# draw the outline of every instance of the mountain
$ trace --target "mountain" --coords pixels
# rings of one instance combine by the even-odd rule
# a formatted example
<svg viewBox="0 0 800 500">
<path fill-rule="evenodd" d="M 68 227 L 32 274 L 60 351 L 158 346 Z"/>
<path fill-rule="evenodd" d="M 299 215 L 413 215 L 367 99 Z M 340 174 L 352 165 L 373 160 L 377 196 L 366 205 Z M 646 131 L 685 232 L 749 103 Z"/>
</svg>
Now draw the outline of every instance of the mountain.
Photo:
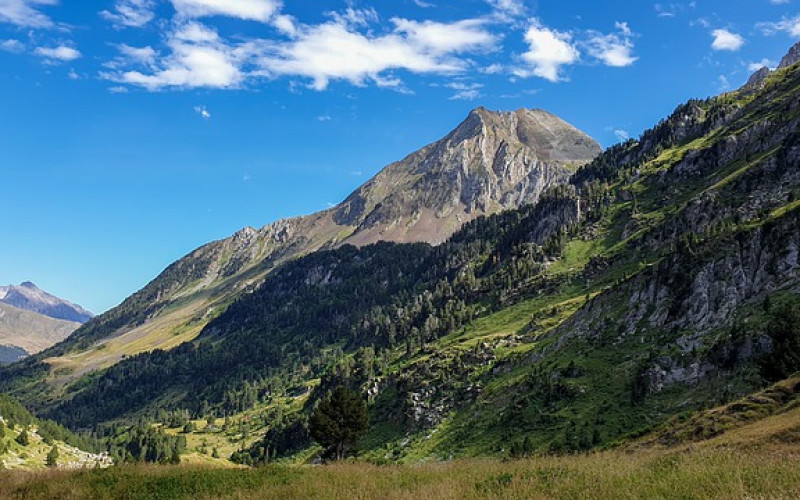
<svg viewBox="0 0 800 500">
<path fill-rule="evenodd" d="M 786 55 L 782 58 L 779 64 L 778 69 L 788 68 L 788 67 L 792 66 L 800 61 L 800 41 L 790 48 Z"/>
<path fill-rule="evenodd" d="M 272 269 L 284 262 L 315 251 L 347 244 L 361 245 L 381 241 L 440 243 L 471 219 L 535 202 L 546 189 L 566 182 L 572 172 L 598 155 L 603 150 L 594 140 L 556 116 L 540 110 L 520 110 L 513 112 L 492 112 L 482 108 L 472 111 L 463 123 L 444 138 L 388 166 L 339 205 L 317 214 L 275 222 L 260 229 L 246 228 L 230 237 L 201 247 L 168 267 L 162 274 L 117 307 L 87 323 L 66 342 L 37 358 L 64 373 L 52 382 L 63 385 L 95 369 L 104 369 L 131 355 L 158 348 L 170 349 L 196 337 L 209 321 L 221 313 L 238 296 L 258 285 Z"/>
<path fill-rule="evenodd" d="M 203 430 L 188 426 L 198 451 L 208 443 L 240 443 L 230 459 L 243 464 L 262 463 L 280 456 L 309 461 L 315 454 L 305 423 L 318 402 L 343 384 L 368 398 L 372 428 L 361 444 L 363 456 L 377 462 L 406 462 L 474 455 L 521 456 L 534 452 L 583 451 L 645 434 L 676 417 L 736 401 L 800 372 L 800 65 L 796 64 L 767 74 L 759 87 L 686 102 L 638 139 L 613 146 L 583 166 L 562 165 L 571 174 L 546 188 L 526 204 L 466 222 L 439 245 L 383 241 L 361 245 L 341 244 L 373 230 L 403 239 L 390 222 L 399 212 L 391 201 L 371 206 L 376 189 L 367 184 L 340 206 L 304 220 L 311 225 L 328 218 L 344 207 L 350 232 L 326 243 L 292 235 L 292 222 L 272 226 L 269 250 L 256 229 L 208 246 L 167 269 L 155 282 L 108 315 L 93 319 L 65 343 L 0 371 L 0 390 L 9 391 L 39 413 L 71 426 L 116 435 L 121 427 L 147 421 L 176 430 L 190 419 L 211 421 Z M 138 327 L 174 339 L 170 348 L 143 352 L 152 338 L 142 334 L 136 349 L 125 350 Z M 481 207 L 478 198 L 423 196 L 426 208 Z M 523 136 L 512 115 L 492 115 L 499 137 Z M 185 317 L 186 304 L 223 296 L 227 298 L 193 316 Z M 458 129 L 492 131 L 478 109 Z M 457 130 L 438 145 L 450 152 L 454 143 L 473 151 Z M 439 186 L 422 175 L 398 180 L 401 186 Z M 120 356 L 90 373 L 79 363 Z M 397 189 L 384 193 L 382 200 L 400 199 L 412 206 Z M 466 172 L 487 172 L 485 163 L 468 162 Z M 460 194 L 476 191 L 457 176 Z M 265 253 L 269 260 L 251 264 Z"/>
<path fill-rule="evenodd" d="M 80 327 L 80 323 L 55 319 L 35 312 L 25 310 L 0 302 L 0 364 L 15 362 L 31 354 L 35 354 L 64 340 L 73 332 Z"/>
<path fill-rule="evenodd" d="M 24 282 L 17 286 L 6 286 L 0 287 L 0 302 L 25 310 L 35 312 L 51 318 L 80 323 L 84 323 L 93 317 L 94 315 L 80 306 L 66 300 L 59 298 L 44 291 L 31 282 Z"/>
</svg>

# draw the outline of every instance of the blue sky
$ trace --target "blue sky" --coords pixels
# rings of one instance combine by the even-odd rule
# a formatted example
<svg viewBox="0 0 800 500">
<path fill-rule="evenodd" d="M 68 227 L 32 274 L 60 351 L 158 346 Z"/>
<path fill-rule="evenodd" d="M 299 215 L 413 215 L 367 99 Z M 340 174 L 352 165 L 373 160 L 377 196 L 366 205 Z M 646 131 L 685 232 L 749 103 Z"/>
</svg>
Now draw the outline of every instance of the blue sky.
<svg viewBox="0 0 800 500">
<path fill-rule="evenodd" d="M 258 227 L 280 218 L 314 212 L 337 202 L 387 164 L 445 135 L 479 104 L 492 109 L 543 108 L 560 115 L 607 146 L 650 127 L 681 102 L 739 87 L 759 65 L 774 66 L 800 35 L 800 0 L 617 1 L 427 0 L 337 1 L 221 0 L 0 0 L 0 191 L 5 212 L 0 230 L 0 284 L 32 280 L 46 289 L 101 313 L 144 285 L 171 262 L 200 245 L 227 236 L 247 225 Z"/>
</svg>

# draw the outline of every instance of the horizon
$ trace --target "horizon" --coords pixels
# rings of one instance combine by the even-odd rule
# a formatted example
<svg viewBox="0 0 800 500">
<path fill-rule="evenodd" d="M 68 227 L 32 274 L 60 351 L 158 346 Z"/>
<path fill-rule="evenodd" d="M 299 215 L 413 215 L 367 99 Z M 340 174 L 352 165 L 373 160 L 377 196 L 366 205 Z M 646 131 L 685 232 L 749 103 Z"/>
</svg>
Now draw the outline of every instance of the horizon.
<svg viewBox="0 0 800 500">
<path fill-rule="evenodd" d="M 212 7 L 197 1 L 105 1 L 99 6 L 0 1 L 0 105 L 6 111 L 0 134 L 5 138 L 0 159 L 5 168 L 4 198 L 10 211 L 1 234 L 6 242 L 0 254 L 0 283 L 35 282 L 41 289 L 101 314 L 141 288 L 175 260 L 208 242 L 225 238 L 245 227 L 259 228 L 277 220 L 317 212 L 339 202 L 385 166 L 445 136 L 476 107 L 498 110 L 541 109 L 554 114 L 596 139 L 604 148 L 642 133 L 689 99 L 707 97 L 740 87 L 760 64 L 773 67 L 800 37 L 800 18 L 794 1 L 758 0 L 759 12 L 719 1 L 659 3 L 615 2 L 619 9 L 564 1 L 556 6 L 509 0 L 428 3 L 417 0 L 373 5 L 331 0 L 310 7 L 281 4 L 271 0 L 247 0 L 230 7 Z"/>
</svg>

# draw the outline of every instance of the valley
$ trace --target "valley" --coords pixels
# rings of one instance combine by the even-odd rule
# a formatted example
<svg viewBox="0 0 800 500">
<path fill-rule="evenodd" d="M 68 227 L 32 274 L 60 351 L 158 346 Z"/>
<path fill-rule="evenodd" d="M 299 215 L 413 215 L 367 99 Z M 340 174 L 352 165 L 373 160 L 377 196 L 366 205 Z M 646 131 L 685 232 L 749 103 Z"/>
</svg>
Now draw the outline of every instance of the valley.
<svg viewBox="0 0 800 500">
<path fill-rule="evenodd" d="M 637 139 L 627 139 L 603 151 L 593 138 L 542 109 L 493 112 L 479 106 L 447 136 L 389 165 L 338 204 L 317 213 L 241 231 L 190 252 L 118 306 L 66 332 L 47 323 L 58 336 L 40 344 L 15 342 L 30 355 L 0 368 L 1 416 L 9 431 L 0 441 L 3 468 L 37 469 L 35 473 L 0 471 L 0 498 L 278 498 L 486 498 L 710 498 L 793 497 L 800 494 L 796 471 L 800 436 L 800 90 L 799 44 L 774 71 L 757 71 L 744 87 L 714 97 L 687 101 Z M 335 450 L 311 431 L 314 424 L 335 430 L 336 419 L 320 414 L 322 407 L 338 408 L 342 418 L 364 415 L 364 429 L 345 429 Z M 21 301 L 0 304 L 0 319 L 31 314 L 14 312 Z M 47 463 L 51 449 L 66 458 L 63 465 Z"/>
</svg>

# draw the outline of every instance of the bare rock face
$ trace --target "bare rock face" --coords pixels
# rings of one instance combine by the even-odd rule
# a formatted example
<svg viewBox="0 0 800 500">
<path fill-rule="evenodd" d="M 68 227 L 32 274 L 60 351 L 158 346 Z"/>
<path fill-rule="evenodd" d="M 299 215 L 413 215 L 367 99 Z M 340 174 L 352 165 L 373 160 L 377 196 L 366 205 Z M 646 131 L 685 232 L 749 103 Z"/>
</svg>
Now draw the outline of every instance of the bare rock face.
<svg viewBox="0 0 800 500">
<path fill-rule="evenodd" d="M 575 168 L 590 161 L 603 150 L 595 141 L 559 118 L 545 111 L 521 109 L 513 112 L 492 112 L 480 107 L 470 113 L 466 120 L 445 138 L 387 167 L 375 177 L 357 190 L 334 210 L 333 219 L 339 225 L 355 227 L 354 234 L 346 241 L 356 244 L 365 244 L 380 240 L 441 243 L 464 223 L 476 217 L 536 202 L 543 191 L 564 182 Z"/>
<path fill-rule="evenodd" d="M 800 41 L 790 48 L 789 52 L 783 57 L 778 67 L 778 69 L 786 68 L 795 64 L 800 61 Z"/>
</svg>

